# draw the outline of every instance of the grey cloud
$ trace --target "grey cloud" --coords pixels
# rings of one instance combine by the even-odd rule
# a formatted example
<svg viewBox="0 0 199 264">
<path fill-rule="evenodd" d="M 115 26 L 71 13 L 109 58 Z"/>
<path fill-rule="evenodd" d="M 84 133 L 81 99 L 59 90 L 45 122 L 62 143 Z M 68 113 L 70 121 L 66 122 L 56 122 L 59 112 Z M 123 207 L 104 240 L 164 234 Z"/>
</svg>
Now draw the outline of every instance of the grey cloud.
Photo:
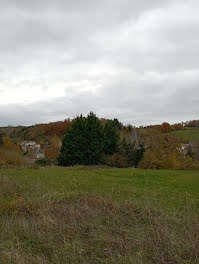
<svg viewBox="0 0 199 264">
<path fill-rule="evenodd" d="M 85 114 L 91 110 L 95 111 L 98 115 L 112 118 L 117 117 L 126 123 L 141 124 L 147 124 L 168 121 L 174 122 L 198 117 L 197 116 L 198 99 L 199 93 L 197 88 L 199 84 L 198 72 L 199 66 L 198 58 L 199 32 L 199 20 L 197 12 L 199 5 L 195 0 L 169 0 L 165 1 L 153 0 L 105 0 L 97 1 L 91 0 L 79 1 L 60 0 L 56 1 L 51 0 L 41 1 L 9 0 L 0 2 L 0 8 L 3 12 L 0 19 L 0 125 L 13 124 L 29 124 L 73 117 L 81 113 Z M 18 91 L 19 97 L 15 103 L 11 102 L 9 96 Z M 26 98 L 28 91 L 32 94 L 38 92 L 38 98 L 33 100 Z M 8 103 L 1 100 L 7 94 Z"/>
<path fill-rule="evenodd" d="M 127 124 L 130 123 L 134 125 L 138 125 L 142 124 L 146 125 L 154 123 L 160 123 L 169 119 L 170 122 L 179 122 L 184 120 L 188 120 L 192 118 L 197 118 L 199 113 L 197 108 L 199 101 L 195 96 L 199 94 L 197 87 L 191 89 L 185 88 L 180 91 L 166 97 L 162 100 L 156 99 L 154 93 L 154 98 L 148 95 L 148 100 L 145 98 L 136 99 L 132 94 L 125 98 L 121 98 L 118 96 L 113 96 L 112 100 L 104 94 L 105 95 L 96 95 L 91 92 L 83 92 L 80 94 L 68 96 L 67 95 L 63 97 L 51 100 L 38 102 L 26 105 L 8 105 L 0 107 L 0 125 L 3 126 L 13 124 L 29 125 L 41 122 L 47 122 L 59 120 L 63 120 L 66 118 L 72 118 L 82 113 L 85 115 L 91 110 L 101 117 L 114 118 L 118 118 Z"/>
</svg>

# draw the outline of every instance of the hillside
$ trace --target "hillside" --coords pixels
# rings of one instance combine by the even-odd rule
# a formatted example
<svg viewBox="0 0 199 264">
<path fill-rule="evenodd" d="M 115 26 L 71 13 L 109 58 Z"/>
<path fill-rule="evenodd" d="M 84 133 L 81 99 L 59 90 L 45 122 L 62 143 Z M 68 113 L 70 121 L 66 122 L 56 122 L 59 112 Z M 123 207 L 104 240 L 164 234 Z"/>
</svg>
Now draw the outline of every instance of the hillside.
<svg viewBox="0 0 199 264">
<path fill-rule="evenodd" d="M 11 127 L 13 126 L 5 127 L 0 127 L 0 133 L 2 136 L 11 138 L 15 143 L 20 143 L 21 141 L 28 140 L 28 141 L 32 140 L 37 142 L 42 145 L 50 144 L 49 143 L 50 139 L 56 136 L 60 138 L 62 138 L 65 133 L 70 129 L 71 125 L 71 121 L 69 119 L 62 121 L 52 122 L 44 124 L 37 124 L 33 126 L 24 126 Z"/>
<path fill-rule="evenodd" d="M 22 126 L 9 126 L 7 127 L 0 127 L 0 134 L 3 136 L 8 137 L 12 139 L 17 142 L 18 141 L 20 140 L 25 130 L 27 130 L 31 127 L 26 126 L 28 127 Z"/>
<path fill-rule="evenodd" d="M 192 127 L 194 128 L 185 128 L 182 130 L 172 131 L 171 133 L 177 137 L 184 143 L 199 142 L 199 128 L 198 128 Z"/>
<path fill-rule="evenodd" d="M 0 128 L 1 148 L 1 155 L 0 159 L 2 166 L 16 165 L 16 160 L 21 161 L 17 164 L 23 164 L 27 165 L 45 157 L 45 161 L 54 164 L 58 164 L 62 166 L 69 166 L 77 164 L 92 165 L 101 164 L 105 164 L 112 167 L 129 167 L 154 168 L 185 169 L 194 169 L 198 168 L 199 160 L 199 144 L 192 144 L 191 149 L 186 149 L 182 152 L 179 148 L 181 143 L 199 142 L 199 128 L 189 126 L 190 122 L 183 126 L 183 123 L 171 125 L 165 122 L 160 125 L 154 125 L 136 128 L 131 125 L 125 125 L 121 123 L 116 119 L 111 120 L 103 119 L 99 119 L 94 113 L 90 113 L 87 117 L 78 117 L 73 120 L 68 119 L 63 121 L 52 122 L 47 124 L 38 124 L 28 127 L 12 127 Z M 92 158 L 88 158 L 88 154 L 83 155 L 84 152 L 78 153 L 79 149 L 93 153 L 95 145 L 95 140 L 90 140 L 93 136 L 90 126 L 87 130 L 85 128 L 92 117 L 95 121 L 91 127 L 96 123 L 97 131 L 102 131 L 96 139 L 100 141 L 100 159 L 91 162 Z M 72 143 L 73 149 L 69 156 L 60 152 L 63 138 L 66 133 L 69 146 Z M 69 157 L 70 162 L 60 164 L 57 159 L 62 155 L 62 161 Z M 20 151 L 13 153 L 11 145 L 15 148 L 17 144 Z M 74 125 L 80 122 L 83 129 L 79 130 L 79 126 Z M 68 140 L 68 135 L 76 135 L 72 139 Z M 75 139 L 81 135 L 81 141 Z M 92 149 L 88 150 L 88 146 L 92 145 Z M 64 150 L 72 149 L 68 146 Z M 71 133 L 67 134 L 70 129 Z M 87 143 L 83 146 L 86 141 Z"/>
</svg>

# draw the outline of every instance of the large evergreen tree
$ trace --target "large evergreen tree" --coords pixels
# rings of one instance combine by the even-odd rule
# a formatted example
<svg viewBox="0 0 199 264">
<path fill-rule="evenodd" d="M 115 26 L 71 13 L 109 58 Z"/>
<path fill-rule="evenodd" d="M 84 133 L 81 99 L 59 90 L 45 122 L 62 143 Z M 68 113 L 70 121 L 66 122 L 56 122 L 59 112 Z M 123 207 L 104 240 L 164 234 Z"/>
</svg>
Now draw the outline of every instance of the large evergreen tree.
<svg viewBox="0 0 199 264">
<path fill-rule="evenodd" d="M 64 137 L 62 142 L 62 146 L 58 160 L 58 164 L 61 166 L 71 166 L 79 164 L 80 165 L 94 165 L 101 164 L 103 161 L 104 136 L 103 131 L 103 127 L 101 123 L 94 113 L 90 113 L 86 118 L 82 117 L 83 116 L 78 117 L 74 120 L 72 124 L 72 128 Z"/>
<path fill-rule="evenodd" d="M 108 121 L 105 125 L 104 130 L 104 153 L 109 155 L 113 154 L 116 150 L 119 138 L 119 136 L 116 132 L 116 129 L 114 123 L 112 121 Z"/>
</svg>

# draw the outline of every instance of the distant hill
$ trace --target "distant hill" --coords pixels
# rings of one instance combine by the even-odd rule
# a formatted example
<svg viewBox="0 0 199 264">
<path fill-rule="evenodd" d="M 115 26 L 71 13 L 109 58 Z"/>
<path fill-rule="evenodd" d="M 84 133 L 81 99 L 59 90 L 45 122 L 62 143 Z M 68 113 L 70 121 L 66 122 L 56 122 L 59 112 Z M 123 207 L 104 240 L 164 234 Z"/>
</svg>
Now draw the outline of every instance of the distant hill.
<svg viewBox="0 0 199 264">
<path fill-rule="evenodd" d="M 9 127 L 0 127 L 0 133 L 2 136 L 11 138 L 15 141 L 16 141 L 21 138 L 21 135 L 22 137 L 24 131 L 30 128 L 31 127 L 19 126 L 15 126 L 17 127 L 11 126 L 7 126 Z"/>
<path fill-rule="evenodd" d="M 0 127 L 0 135 L 11 138 L 15 143 L 19 143 L 25 140 L 33 140 L 42 145 L 48 145 L 51 139 L 56 136 L 62 139 L 63 135 L 71 128 L 72 120 L 68 119 L 63 121 L 51 122 L 47 124 L 38 124 L 31 126 L 16 126 Z M 179 128 L 175 124 L 171 126 L 172 131 L 168 134 L 176 136 L 179 143 L 188 143 L 195 142 L 199 143 L 199 126 L 199 120 L 194 120 L 192 121 L 188 121 L 184 123 L 184 127 L 180 124 L 183 129 Z M 139 140 L 147 146 L 153 141 L 157 139 L 156 138 L 161 132 L 161 125 L 151 125 L 153 126 L 143 127 L 137 128 L 137 131 Z M 113 120 L 117 128 L 121 139 L 125 138 L 127 141 L 131 138 L 133 131 L 133 126 L 129 125 L 125 126 L 116 119 Z M 101 119 L 103 126 L 107 121 L 107 119 Z"/>
<path fill-rule="evenodd" d="M 16 127 L 12 126 L 4 127 L 0 127 L 0 134 L 4 137 L 8 137 L 12 139 L 15 143 L 19 143 L 25 140 L 31 141 L 32 140 L 42 145 L 44 145 L 48 144 L 51 138 L 56 136 L 62 138 L 65 133 L 70 129 L 71 125 L 71 121 L 68 119 L 63 121 L 51 122 L 47 124 L 37 124 L 33 126 L 18 126 Z"/>
<path fill-rule="evenodd" d="M 182 142 L 182 143 L 186 143 L 197 142 L 199 143 L 199 128 L 193 127 L 187 127 L 182 130 L 172 131 L 171 134 L 172 134 L 179 138 Z"/>
</svg>

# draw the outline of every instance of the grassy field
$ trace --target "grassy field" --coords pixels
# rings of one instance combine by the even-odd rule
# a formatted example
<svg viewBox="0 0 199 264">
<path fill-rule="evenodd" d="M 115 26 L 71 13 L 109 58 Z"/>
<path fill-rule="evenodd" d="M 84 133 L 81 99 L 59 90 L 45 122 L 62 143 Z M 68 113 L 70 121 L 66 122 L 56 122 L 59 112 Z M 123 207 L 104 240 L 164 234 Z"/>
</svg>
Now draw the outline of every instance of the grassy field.
<svg viewBox="0 0 199 264">
<path fill-rule="evenodd" d="M 55 168 L 27 169 L 0 169 L 0 263 L 34 264 L 57 264 L 61 263 L 104 264 L 112 263 L 117 264 L 199 264 L 199 171 L 162 171 L 127 169 L 110 169 L 78 167 L 74 168 Z"/>
<path fill-rule="evenodd" d="M 186 143 L 193 142 L 198 142 L 199 144 L 199 128 L 187 128 L 183 130 L 179 130 L 171 132 L 173 134 L 182 140 L 182 142 Z"/>
</svg>

